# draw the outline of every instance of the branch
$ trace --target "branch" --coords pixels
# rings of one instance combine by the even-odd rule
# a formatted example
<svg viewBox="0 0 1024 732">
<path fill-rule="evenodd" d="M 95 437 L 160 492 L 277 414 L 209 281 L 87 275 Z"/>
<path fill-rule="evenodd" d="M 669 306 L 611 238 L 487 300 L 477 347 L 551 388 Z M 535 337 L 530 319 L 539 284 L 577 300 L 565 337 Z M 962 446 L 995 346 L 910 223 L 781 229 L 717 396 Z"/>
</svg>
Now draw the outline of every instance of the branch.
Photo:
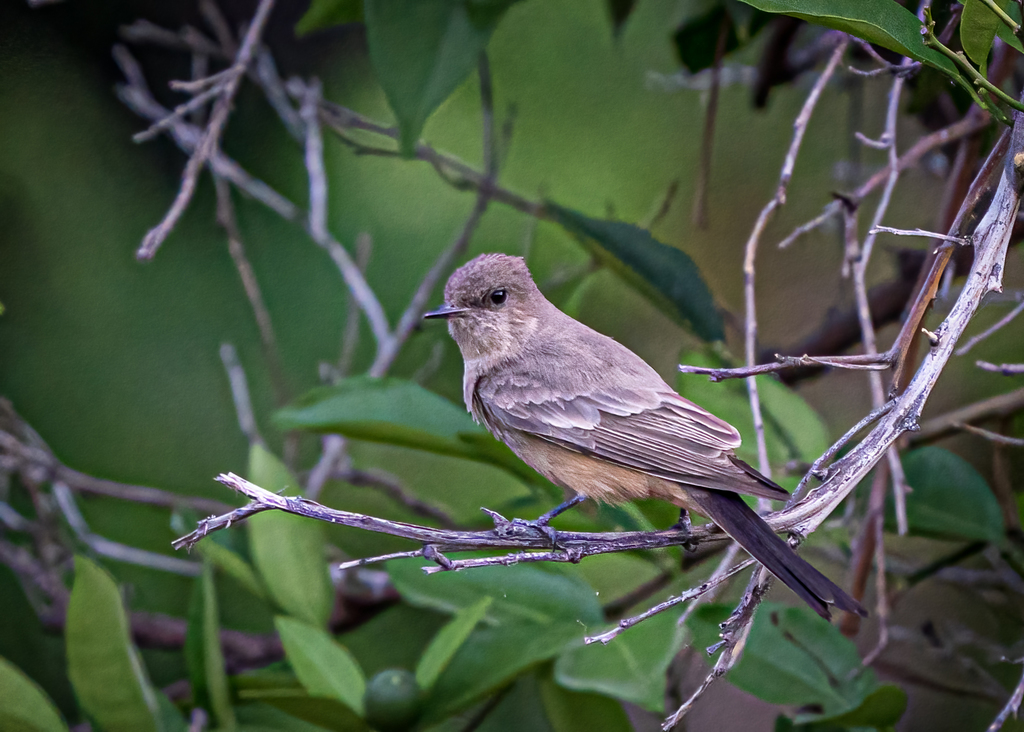
<svg viewBox="0 0 1024 732">
<path fill-rule="evenodd" d="M 999 433 L 965 424 L 957 424 L 956 428 L 969 432 L 997 444 L 1018 447 L 1024 447 L 1024 438 L 1014 438 Z"/>
<path fill-rule="evenodd" d="M 230 188 L 224 178 L 214 174 L 214 179 L 217 201 L 217 221 L 224 230 L 228 240 L 228 250 L 237 270 L 256 322 L 265 358 L 267 362 L 278 403 L 282 405 L 288 401 L 288 390 L 286 384 L 283 365 L 280 356 L 270 314 L 264 299 L 252 265 L 246 255 L 232 201 Z"/>
<path fill-rule="evenodd" d="M 788 187 L 807 126 L 824 88 L 838 66 L 847 45 L 847 36 L 841 36 L 825 69 L 814 85 L 794 123 L 793 138 L 784 160 L 777 188 L 774 196 L 762 210 L 746 243 L 743 269 L 745 301 L 745 349 L 746 365 L 749 369 L 755 366 L 757 333 L 755 290 L 755 261 L 757 248 L 762 234 L 768 222 L 778 208 L 785 204 Z M 770 464 L 767 453 L 762 416 L 756 379 L 751 376 L 746 380 L 757 443 L 760 473 L 770 478 Z"/>
<path fill-rule="evenodd" d="M 1021 706 L 1024 701 L 1024 677 L 1023 675 L 1009 699 L 988 728 L 986 732 L 998 732 L 1011 715 L 1016 719 Z M 1020 659 L 1015 663 L 1021 663 Z"/>
<path fill-rule="evenodd" d="M 620 620 L 614 628 L 600 635 L 584 637 L 584 643 L 588 645 L 599 642 L 605 645 L 629 628 L 651 617 L 675 606 L 701 597 L 724 582 L 748 567 L 756 563 L 754 559 L 748 559 L 721 572 L 717 572 L 706 581 L 676 597 L 667 600 L 636 616 Z M 730 557 L 730 563 L 734 557 Z"/>
<path fill-rule="evenodd" d="M 223 87 L 211 113 L 210 120 L 184 170 L 180 189 L 171 207 L 161 222 L 147 233 L 136 254 L 139 260 L 150 260 L 174 227 L 187 207 L 193 195 L 199 174 L 219 145 L 219 139 L 230 113 L 232 103 L 241 79 L 249 65 L 275 0 L 261 0 L 232 66 L 232 72 L 223 83 Z"/>
<path fill-rule="evenodd" d="M 1007 376 L 1024 374 L 1024 364 L 1003 364 L 999 365 L 980 360 L 976 362 L 976 366 L 984 370 L 1001 374 Z"/>
<path fill-rule="evenodd" d="M 915 429 L 926 401 L 953 352 L 953 347 L 979 308 L 982 299 L 988 292 L 1001 290 L 1001 277 L 1012 227 L 1020 204 L 1019 175 L 1008 163 L 1024 152 L 1024 129 L 1018 120 L 999 184 L 986 213 L 977 226 L 975 237 L 975 259 L 964 286 L 946 318 L 936 329 L 937 341 L 929 350 L 916 374 L 890 410 L 866 438 L 834 465 L 827 481 L 799 504 L 784 510 L 779 518 L 802 534 L 815 529 L 844 499 L 902 434 Z"/>
<path fill-rule="evenodd" d="M 301 93 L 302 103 L 300 115 L 306 127 L 305 150 L 305 162 L 309 178 L 310 208 L 308 219 L 308 231 L 315 242 L 327 251 L 338 268 L 351 294 L 365 315 L 378 344 L 378 352 L 391 337 L 387 317 L 379 301 L 367 282 L 362 272 L 343 246 L 331 237 L 327 223 L 327 181 L 323 163 L 323 145 L 319 119 L 316 112 L 320 101 L 320 85 L 317 80 L 308 85 L 302 85 Z"/>
<path fill-rule="evenodd" d="M 1024 297 L 1021 302 L 1006 315 L 985 331 L 972 337 L 962 346 L 956 351 L 955 355 L 960 356 L 964 355 L 980 342 L 986 339 L 1008 324 L 1024 310 Z M 979 366 L 985 362 L 978 362 Z"/>
<path fill-rule="evenodd" d="M 57 481 L 52 486 L 54 498 L 71 529 L 79 540 L 99 555 L 118 561 L 157 570 L 190 577 L 195 577 L 201 575 L 202 565 L 197 562 L 184 560 L 112 541 L 92 532 L 76 505 L 70 488 L 64 483 Z"/>
<path fill-rule="evenodd" d="M 960 425 L 969 424 L 995 418 L 1006 417 L 1024 409 L 1024 387 L 1014 391 L 993 397 L 968 405 L 931 419 L 921 424 L 919 429 L 910 435 L 910 444 L 920 444 L 934 441 L 957 431 Z"/>
<path fill-rule="evenodd" d="M 418 542 L 439 552 L 455 552 L 485 549 L 551 549 L 551 539 L 542 531 L 520 520 L 510 521 L 492 512 L 488 512 L 495 521 L 495 529 L 485 531 L 455 531 L 393 521 L 327 507 L 305 498 L 275 494 L 231 473 L 216 477 L 219 482 L 249 498 L 249 504 L 225 514 L 201 520 L 196 530 L 172 543 L 175 549 L 190 548 L 205 536 L 266 510 L 278 510 L 334 524 L 348 526 L 391 535 Z M 716 528 L 702 526 L 691 529 L 689 537 L 675 529 L 650 532 L 643 531 L 610 533 L 558 532 L 558 542 L 562 555 L 576 554 L 580 557 L 603 553 L 678 546 L 694 540 L 725 540 L 729 538 Z M 423 549 L 403 556 L 424 556 Z M 379 561 L 383 558 L 375 558 L 361 562 Z"/>
<path fill-rule="evenodd" d="M 717 368 L 692 366 L 681 364 L 677 367 L 680 373 L 707 375 L 712 383 L 734 378 L 742 378 L 813 365 L 851 370 L 885 370 L 891 368 L 890 355 L 877 353 L 846 356 L 787 356 L 775 354 L 776 362 L 736 368 Z"/>
</svg>

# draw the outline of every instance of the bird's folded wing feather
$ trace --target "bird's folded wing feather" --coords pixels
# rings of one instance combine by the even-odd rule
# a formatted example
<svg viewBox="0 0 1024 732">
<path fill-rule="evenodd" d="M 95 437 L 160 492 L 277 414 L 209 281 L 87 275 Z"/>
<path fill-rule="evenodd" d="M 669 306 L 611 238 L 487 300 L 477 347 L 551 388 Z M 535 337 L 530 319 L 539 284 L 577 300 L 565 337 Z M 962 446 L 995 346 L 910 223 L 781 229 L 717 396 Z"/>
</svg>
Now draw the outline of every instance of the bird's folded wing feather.
<svg viewBox="0 0 1024 732">
<path fill-rule="evenodd" d="M 740 435 L 732 426 L 669 390 L 616 388 L 564 397 L 518 379 L 489 379 L 478 385 L 486 421 L 499 430 L 504 426 L 532 434 L 575 451 L 678 483 L 761 496 L 777 499 L 786 497 L 786 492 L 763 479 L 753 479 L 746 468 L 733 457 L 732 450 L 740 445 Z"/>
</svg>

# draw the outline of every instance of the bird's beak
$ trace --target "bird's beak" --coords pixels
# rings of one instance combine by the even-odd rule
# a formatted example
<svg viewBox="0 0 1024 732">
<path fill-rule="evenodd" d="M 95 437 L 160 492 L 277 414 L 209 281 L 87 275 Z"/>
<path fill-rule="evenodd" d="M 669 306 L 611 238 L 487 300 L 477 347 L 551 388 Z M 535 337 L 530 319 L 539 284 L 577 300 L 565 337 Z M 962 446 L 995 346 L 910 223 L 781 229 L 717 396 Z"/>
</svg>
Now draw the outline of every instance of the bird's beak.
<svg viewBox="0 0 1024 732">
<path fill-rule="evenodd" d="M 469 310 L 466 308 L 461 308 L 444 305 L 437 309 L 423 314 L 423 319 L 449 319 L 453 317 L 458 317 Z"/>
</svg>

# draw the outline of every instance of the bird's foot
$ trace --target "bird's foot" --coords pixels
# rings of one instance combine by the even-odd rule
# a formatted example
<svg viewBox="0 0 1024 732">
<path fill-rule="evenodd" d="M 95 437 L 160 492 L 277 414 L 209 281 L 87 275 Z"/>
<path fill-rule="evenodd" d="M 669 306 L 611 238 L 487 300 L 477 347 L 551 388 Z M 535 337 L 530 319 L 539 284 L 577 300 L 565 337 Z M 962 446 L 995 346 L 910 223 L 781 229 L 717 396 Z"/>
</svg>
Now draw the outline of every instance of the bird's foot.
<svg viewBox="0 0 1024 732">
<path fill-rule="evenodd" d="M 495 524 L 495 533 L 501 536 L 521 536 L 534 531 L 541 533 L 549 540 L 553 549 L 563 549 L 558 542 L 558 532 L 548 524 L 553 519 L 565 511 L 583 501 L 586 497 L 582 495 L 577 495 L 568 500 L 534 520 L 527 520 L 516 518 L 510 520 L 495 512 L 485 508 L 480 509 L 491 517 Z"/>
<path fill-rule="evenodd" d="M 689 515 L 687 509 L 681 508 L 678 521 L 674 525 L 670 527 L 670 530 L 675 530 L 681 537 L 681 545 L 687 551 L 692 551 L 696 548 L 696 544 L 690 537 L 692 527 Z"/>
<path fill-rule="evenodd" d="M 585 500 L 586 496 L 578 494 L 566 501 L 565 501 L 536 519 L 536 520 L 523 522 L 528 526 L 542 532 L 550 541 L 553 549 L 562 549 L 557 540 L 557 531 L 549 525 L 549 522 L 562 513 Z"/>
</svg>

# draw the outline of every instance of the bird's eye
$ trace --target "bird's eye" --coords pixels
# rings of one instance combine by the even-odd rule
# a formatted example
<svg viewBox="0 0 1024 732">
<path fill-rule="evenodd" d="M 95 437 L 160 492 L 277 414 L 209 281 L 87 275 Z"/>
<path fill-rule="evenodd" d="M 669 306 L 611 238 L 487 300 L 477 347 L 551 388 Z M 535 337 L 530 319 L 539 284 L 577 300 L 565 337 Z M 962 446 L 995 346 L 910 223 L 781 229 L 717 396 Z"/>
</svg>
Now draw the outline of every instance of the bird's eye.
<svg viewBox="0 0 1024 732">
<path fill-rule="evenodd" d="M 497 289 L 490 293 L 489 298 L 492 304 L 500 306 L 500 305 L 504 304 L 507 298 L 507 291 L 504 289 Z"/>
</svg>

